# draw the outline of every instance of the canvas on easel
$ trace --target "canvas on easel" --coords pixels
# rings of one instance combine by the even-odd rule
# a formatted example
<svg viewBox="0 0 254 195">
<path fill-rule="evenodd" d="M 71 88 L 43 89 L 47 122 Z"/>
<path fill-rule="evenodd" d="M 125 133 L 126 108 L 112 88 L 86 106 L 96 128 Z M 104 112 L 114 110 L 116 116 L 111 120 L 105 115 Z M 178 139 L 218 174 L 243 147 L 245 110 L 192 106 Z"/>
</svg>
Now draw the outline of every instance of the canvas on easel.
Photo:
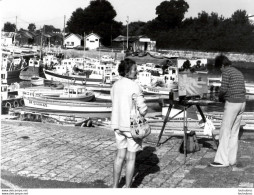
<svg viewBox="0 0 254 195">
<path fill-rule="evenodd" d="M 194 72 L 196 73 L 186 72 L 179 72 L 178 79 L 178 95 L 180 96 L 184 96 L 188 97 L 193 96 L 201 96 L 202 98 L 203 94 L 209 93 L 208 92 L 208 75 L 205 73 L 200 73 Z"/>
</svg>

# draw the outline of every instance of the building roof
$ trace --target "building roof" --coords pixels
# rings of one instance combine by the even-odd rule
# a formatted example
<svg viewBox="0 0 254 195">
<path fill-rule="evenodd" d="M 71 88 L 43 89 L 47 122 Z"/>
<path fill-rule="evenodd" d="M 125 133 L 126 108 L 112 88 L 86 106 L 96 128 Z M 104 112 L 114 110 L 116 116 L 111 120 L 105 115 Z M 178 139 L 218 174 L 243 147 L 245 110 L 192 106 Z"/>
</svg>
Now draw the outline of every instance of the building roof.
<svg viewBox="0 0 254 195">
<path fill-rule="evenodd" d="M 87 35 L 86 38 L 91 36 L 92 35 L 96 36 L 100 39 L 101 38 L 98 34 L 94 33 L 91 33 Z"/>
<path fill-rule="evenodd" d="M 77 37 L 81 40 L 83 40 L 83 37 L 81 35 L 72 33 L 68 33 L 70 34 L 65 35 L 65 39 L 66 39 L 71 36 L 73 35 Z"/>
<path fill-rule="evenodd" d="M 17 37 L 24 37 L 29 39 L 33 39 L 34 38 L 34 34 L 26 30 L 21 30 L 17 33 Z"/>
<path fill-rule="evenodd" d="M 15 34 L 15 32 L 3 32 L 2 30 L 1 35 L 2 37 L 9 38 L 13 38 Z"/>
</svg>

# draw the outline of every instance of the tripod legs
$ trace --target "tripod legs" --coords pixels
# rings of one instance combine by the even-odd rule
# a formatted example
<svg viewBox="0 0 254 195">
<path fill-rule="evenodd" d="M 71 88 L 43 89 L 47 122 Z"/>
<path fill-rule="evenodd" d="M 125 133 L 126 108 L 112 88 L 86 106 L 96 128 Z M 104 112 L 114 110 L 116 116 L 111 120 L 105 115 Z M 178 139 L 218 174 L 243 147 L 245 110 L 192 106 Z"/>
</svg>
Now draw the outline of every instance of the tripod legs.
<svg viewBox="0 0 254 195">
<path fill-rule="evenodd" d="M 184 163 L 185 165 L 187 154 L 187 143 L 186 145 L 187 139 L 187 118 L 186 107 L 184 107 L 184 125 L 183 129 L 184 133 Z"/>
<path fill-rule="evenodd" d="M 161 143 L 159 143 L 164 130 L 167 122 L 169 118 L 170 113 L 173 105 L 171 104 L 170 104 L 166 115 L 164 120 L 162 128 L 160 133 L 159 136 L 157 144 L 158 147 L 160 144 Z"/>
</svg>

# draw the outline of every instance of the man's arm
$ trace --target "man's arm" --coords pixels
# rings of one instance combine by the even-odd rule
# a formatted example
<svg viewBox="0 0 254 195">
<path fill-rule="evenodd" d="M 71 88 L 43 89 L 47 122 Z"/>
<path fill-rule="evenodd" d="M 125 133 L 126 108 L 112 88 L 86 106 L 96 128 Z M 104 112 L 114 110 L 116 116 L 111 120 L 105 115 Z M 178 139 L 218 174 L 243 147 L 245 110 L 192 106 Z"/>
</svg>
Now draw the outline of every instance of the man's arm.
<svg viewBox="0 0 254 195">
<path fill-rule="evenodd" d="M 224 97 L 228 89 L 229 81 L 229 76 L 228 72 L 225 72 L 225 70 L 222 74 L 222 79 L 221 86 L 219 92 L 219 101 L 224 101 Z"/>
</svg>

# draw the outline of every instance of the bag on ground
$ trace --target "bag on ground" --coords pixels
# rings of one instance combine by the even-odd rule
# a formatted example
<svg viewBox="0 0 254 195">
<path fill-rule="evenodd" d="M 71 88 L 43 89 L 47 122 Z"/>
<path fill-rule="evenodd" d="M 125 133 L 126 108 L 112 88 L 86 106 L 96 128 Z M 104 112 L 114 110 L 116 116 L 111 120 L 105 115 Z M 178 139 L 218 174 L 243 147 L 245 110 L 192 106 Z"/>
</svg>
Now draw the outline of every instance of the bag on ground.
<svg viewBox="0 0 254 195">
<path fill-rule="evenodd" d="M 193 153 L 200 150 L 200 146 L 199 146 L 195 131 L 191 131 L 185 135 L 187 136 L 186 139 L 186 153 Z M 183 140 L 180 146 L 180 153 L 184 153 L 184 140 Z"/>
</svg>

